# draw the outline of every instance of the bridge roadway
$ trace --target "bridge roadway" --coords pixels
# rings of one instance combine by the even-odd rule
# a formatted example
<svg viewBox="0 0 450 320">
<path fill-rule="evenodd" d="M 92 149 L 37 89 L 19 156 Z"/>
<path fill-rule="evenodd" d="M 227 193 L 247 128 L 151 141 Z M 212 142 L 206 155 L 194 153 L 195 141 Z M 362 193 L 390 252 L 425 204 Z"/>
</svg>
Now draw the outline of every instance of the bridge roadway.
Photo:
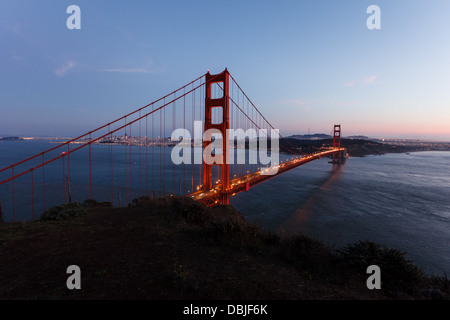
<svg viewBox="0 0 450 320">
<path fill-rule="evenodd" d="M 310 162 L 321 158 L 331 156 L 335 153 L 344 152 L 346 148 L 335 148 L 331 147 L 326 150 L 306 155 L 303 157 L 281 163 L 277 166 L 278 171 L 274 174 L 270 175 L 261 174 L 270 169 L 268 167 L 256 172 L 230 180 L 230 188 L 227 192 L 233 196 L 238 193 L 249 190 L 251 187 L 275 177 L 283 173 Z M 215 185 L 209 190 L 202 190 L 186 195 L 208 206 L 212 206 L 221 202 L 222 194 L 221 190 L 223 186 L 219 183 Z"/>
</svg>

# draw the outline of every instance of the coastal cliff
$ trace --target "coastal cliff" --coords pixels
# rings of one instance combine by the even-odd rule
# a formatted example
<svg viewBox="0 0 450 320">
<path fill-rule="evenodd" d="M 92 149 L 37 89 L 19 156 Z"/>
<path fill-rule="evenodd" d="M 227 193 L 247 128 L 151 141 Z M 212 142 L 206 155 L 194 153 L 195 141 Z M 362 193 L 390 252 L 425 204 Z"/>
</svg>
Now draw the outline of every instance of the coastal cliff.
<svg viewBox="0 0 450 320">
<path fill-rule="evenodd" d="M 163 198 L 159 199 L 139 198 L 126 208 L 113 208 L 107 203 L 99 203 L 93 200 L 52 208 L 38 221 L 0 225 L 0 260 L 2 264 L 0 275 L 0 299 L 206 299 L 210 300 L 235 299 L 299 300 L 306 299 L 446 299 L 450 297 L 449 281 L 445 278 L 428 276 L 406 259 L 402 253 L 371 242 L 356 242 L 336 251 L 306 235 L 283 238 L 248 222 L 231 205 L 208 208 L 190 199 L 180 198 Z M 367 264 L 379 264 L 383 271 L 382 290 L 370 290 L 366 288 Z M 66 285 L 66 267 L 74 264 L 80 267 L 82 276 L 82 290 L 67 290 Z"/>
<path fill-rule="evenodd" d="M 341 146 L 347 149 L 348 156 L 353 157 L 364 157 L 370 155 L 379 155 L 391 153 L 404 153 L 422 151 L 450 151 L 450 143 L 438 142 L 426 142 L 404 143 L 384 143 L 376 141 L 359 139 L 341 139 Z M 304 153 L 311 153 L 319 150 L 325 146 L 333 146 L 333 139 L 309 140 L 301 140 L 289 138 L 285 140 L 280 140 L 280 146 L 281 150 L 299 150 Z"/>
</svg>

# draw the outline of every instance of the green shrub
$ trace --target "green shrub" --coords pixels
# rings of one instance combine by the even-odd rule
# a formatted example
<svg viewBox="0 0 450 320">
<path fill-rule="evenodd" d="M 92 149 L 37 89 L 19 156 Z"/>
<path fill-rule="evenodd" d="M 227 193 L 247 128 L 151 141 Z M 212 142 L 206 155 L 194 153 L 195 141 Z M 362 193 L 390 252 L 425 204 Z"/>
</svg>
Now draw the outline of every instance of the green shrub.
<svg viewBox="0 0 450 320">
<path fill-rule="evenodd" d="M 200 225 L 202 225 L 211 221 L 211 215 L 206 206 L 192 199 L 188 198 L 183 198 L 175 197 L 171 198 L 173 207 L 177 213 L 182 215 L 188 222 Z"/>
<path fill-rule="evenodd" d="M 300 270 L 315 273 L 328 273 L 329 269 L 334 262 L 335 257 L 332 253 L 330 248 L 321 242 L 307 235 L 296 235 L 281 241 L 278 253 L 280 259 L 294 265 L 294 266 Z"/>
<path fill-rule="evenodd" d="M 236 249 L 246 249 L 257 252 L 261 250 L 262 246 L 268 245 L 272 246 L 278 244 L 280 237 L 272 233 L 263 231 L 256 225 L 231 218 L 230 219 L 214 220 L 204 225 L 203 231 L 206 238 L 210 241 L 212 241 L 217 244 L 223 244 Z"/>
<path fill-rule="evenodd" d="M 154 200 L 148 196 L 142 196 L 137 198 L 136 198 L 132 200 L 132 202 L 127 206 L 130 207 L 139 207 L 139 206 L 151 203 Z"/>
<path fill-rule="evenodd" d="M 112 203 L 110 202 L 100 202 L 96 200 L 92 199 L 88 199 L 83 202 L 83 206 L 90 208 L 99 207 L 113 207 Z"/>
<path fill-rule="evenodd" d="M 86 214 L 87 210 L 83 206 L 76 202 L 67 204 L 53 207 L 44 212 L 40 219 L 44 221 L 53 220 L 66 220 L 75 217 L 81 216 Z"/>
<path fill-rule="evenodd" d="M 423 271 L 412 263 L 411 261 L 405 258 L 405 253 L 395 249 L 389 249 L 382 245 L 368 241 L 358 241 L 358 242 L 348 245 L 338 252 L 346 265 L 362 273 L 366 274 L 367 267 L 371 265 L 376 265 L 380 267 L 381 273 L 382 289 L 386 289 L 390 293 L 395 295 L 399 292 L 406 292 L 409 294 L 415 294 L 425 278 Z"/>
</svg>

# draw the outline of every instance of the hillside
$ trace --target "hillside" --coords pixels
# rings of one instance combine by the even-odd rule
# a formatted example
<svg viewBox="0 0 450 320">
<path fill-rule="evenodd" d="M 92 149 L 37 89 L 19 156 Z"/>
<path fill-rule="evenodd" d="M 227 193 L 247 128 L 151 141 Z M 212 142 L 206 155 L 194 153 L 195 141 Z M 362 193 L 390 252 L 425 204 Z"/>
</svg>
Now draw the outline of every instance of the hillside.
<svg viewBox="0 0 450 320">
<path fill-rule="evenodd" d="M 20 141 L 24 140 L 24 139 L 20 137 L 15 137 L 12 136 L 8 137 L 0 137 L 0 141 Z"/>
<path fill-rule="evenodd" d="M 399 153 L 429 150 L 423 146 L 408 145 L 398 145 L 388 144 L 362 139 L 341 139 L 341 147 L 347 148 L 348 155 L 352 157 L 363 157 L 369 155 L 379 155 L 389 153 Z M 333 146 L 333 139 L 313 140 L 301 140 L 288 138 L 290 139 L 280 140 L 280 146 L 281 150 L 293 149 L 293 147 L 298 148 L 305 153 L 311 153 L 316 151 L 325 146 Z"/>
<path fill-rule="evenodd" d="M 304 135 L 293 135 L 286 138 L 292 139 L 307 140 L 315 140 L 328 139 L 332 137 L 330 135 L 322 134 L 306 134 Z"/>
<path fill-rule="evenodd" d="M 310 237 L 301 235 L 285 238 L 263 231 L 257 226 L 249 223 L 231 206 L 208 208 L 189 199 L 171 198 L 152 200 L 143 198 L 126 208 L 112 208 L 108 204 L 91 201 L 54 208 L 44 215 L 45 220 L 0 225 L 0 259 L 2 266 L 0 273 L 0 299 L 139 299 L 164 300 L 195 299 L 221 300 L 263 299 L 267 300 L 336 299 L 416 299 L 449 298 L 449 280 L 442 278 L 429 278 L 404 258 L 403 254 L 376 244 L 364 242 L 355 243 L 337 252 Z M 366 286 L 366 267 L 373 263 L 380 265 L 383 271 L 383 285 L 381 290 L 368 290 Z M 82 290 L 68 290 L 65 285 L 68 277 L 65 269 L 70 265 L 77 265 L 81 268 Z"/>
</svg>

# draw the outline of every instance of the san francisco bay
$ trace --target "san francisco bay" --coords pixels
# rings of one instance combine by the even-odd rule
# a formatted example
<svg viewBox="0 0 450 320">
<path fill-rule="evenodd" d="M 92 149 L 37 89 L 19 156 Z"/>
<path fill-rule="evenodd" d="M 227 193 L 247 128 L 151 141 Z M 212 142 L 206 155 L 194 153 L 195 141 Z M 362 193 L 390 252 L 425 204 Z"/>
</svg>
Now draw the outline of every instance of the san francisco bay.
<svg viewBox="0 0 450 320">
<path fill-rule="evenodd" d="M 287 235 L 302 233 L 311 235 L 336 248 L 358 240 L 370 240 L 405 252 L 407 257 L 430 274 L 442 275 L 450 273 L 450 164 L 450 152 L 413 152 L 415 153 L 390 154 L 347 159 L 345 164 L 337 166 L 328 163 L 329 159 L 322 159 L 302 166 L 233 197 L 230 202 L 248 220 L 259 224 L 265 229 Z M 147 193 L 144 189 L 153 187 L 162 181 L 153 181 L 151 170 L 160 170 L 161 165 L 169 168 L 166 189 L 183 193 L 198 183 L 200 167 L 186 169 L 172 164 L 170 157 L 170 148 L 147 148 L 114 146 L 115 161 L 128 163 L 133 172 L 131 181 L 125 181 L 127 166 L 116 166 L 114 180 L 110 185 L 114 187 L 113 202 L 116 207 L 118 203 L 116 186 L 131 186 L 132 191 L 122 187 L 122 207 L 132 198 Z M 55 146 L 47 140 L 0 142 L 0 164 L 1 168 Z M 82 201 L 88 198 L 87 161 L 76 161 L 74 156 L 70 170 L 74 195 L 79 194 L 76 201 Z M 92 169 L 95 174 L 93 180 L 94 189 L 93 198 L 106 202 L 111 193 L 107 191 L 99 193 L 94 190 L 108 190 L 108 168 L 104 164 L 108 161 L 99 161 Z M 29 212 L 20 213 L 21 199 L 30 194 L 30 182 L 27 178 L 15 184 L 16 220 L 29 220 Z M 0 190 L 2 198 L 3 219 L 8 222 L 12 221 L 11 208 L 6 201 L 11 194 L 11 186 L 2 186 Z M 53 176 L 46 177 L 46 183 L 54 181 L 54 189 L 60 189 L 66 178 L 68 161 L 65 171 L 57 170 Z M 36 172 L 33 183 L 35 218 L 42 204 L 39 199 L 39 172 Z M 52 190 L 46 190 L 46 207 L 62 203 L 66 198 L 51 198 Z M 92 145 L 93 157 L 103 157 L 108 146 Z M 8 170 L 2 173 L 4 178 L 11 174 Z M 174 184 L 173 174 L 181 181 Z M 139 159 L 143 162 L 140 166 Z"/>
</svg>

